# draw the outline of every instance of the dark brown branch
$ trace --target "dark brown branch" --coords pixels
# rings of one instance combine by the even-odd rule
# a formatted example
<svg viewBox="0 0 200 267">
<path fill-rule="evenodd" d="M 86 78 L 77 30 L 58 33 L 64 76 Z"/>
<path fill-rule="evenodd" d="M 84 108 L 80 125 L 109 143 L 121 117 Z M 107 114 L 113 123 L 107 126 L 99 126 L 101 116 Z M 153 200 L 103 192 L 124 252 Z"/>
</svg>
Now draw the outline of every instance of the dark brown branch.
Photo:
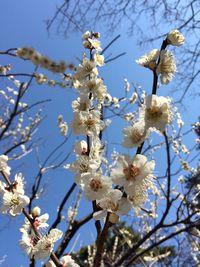
<svg viewBox="0 0 200 267">
<path fill-rule="evenodd" d="M 108 212 L 106 219 L 106 221 L 104 227 L 102 231 L 98 236 L 97 241 L 97 249 L 96 254 L 94 260 L 93 267 L 99 267 L 101 266 L 101 262 L 104 248 L 104 243 L 106 239 L 109 227 L 112 225 L 109 221 L 110 212 L 109 214 Z"/>
</svg>

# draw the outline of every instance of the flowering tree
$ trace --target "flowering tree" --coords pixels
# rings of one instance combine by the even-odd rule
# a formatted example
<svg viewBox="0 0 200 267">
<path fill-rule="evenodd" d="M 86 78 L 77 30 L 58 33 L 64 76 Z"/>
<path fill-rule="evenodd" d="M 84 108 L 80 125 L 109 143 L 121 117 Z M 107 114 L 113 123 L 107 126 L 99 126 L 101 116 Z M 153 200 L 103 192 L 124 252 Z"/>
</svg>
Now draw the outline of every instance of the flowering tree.
<svg viewBox="0 0 200 267">
<path fill-rule="evenodd" d="M 106 32 L 110 34 L 122 28 L 125 23 L 127 34 L 137 39 L 139 45 L 149 44 L 153 44 L 158 40 L 162 40 L 171 27 L 171 25 L 183 33 L 188 41 L 180 51 L 175 52 L 183 60 L 179 65 L 179 73 L 176 79 L 177 86 L 175 92 L 178 91 L 179 95 L 176 100 L 177 103 L 182 103 L 183 99 L 188 93 L 197 95 L 196 86 L 200 72 L 198 67 L 200 58 L 199 33 L 199 21 L 200 6 L 199 1 L 193 0 L 177 0 L 173 1 L 169 0 L 137 1 L 138 0 L 100 1 L 87 0 L 87 1 L 78 0 L 75 2 L 70 0 L 66 0 L 56 6 L 55 13 L 46 22 L 48 32 L 55 28 L 57 32 L 67 36 L 74 31 L 82 32 L 89 28 L 99 27 L 101 24 L 105 25 Z"/>
<path fill-rule="evenodd" d="M 125 79 L 125 94 L 120 98 L 112 97 L 109 93 L 102 77 L 100 77 L 99 70 L 105 64 L 103 53 L 107 49 L 101 50 L 100 33 L 87 31 L 82 36 L 84 47 L 86 51 L 82 58 L 81 63 L 77 66 L 63 62 L 56 62 L 43 55 L 31 48 L 10 49 L 0 53 L 31 61 L 36 67 L 33 74 L 20 74 L 31 77 L 29 84 L 17 83 L 19 89 L 17 93 L 12 89 L 6 90 L 18 98 L 12 102 L 6 93 L 2 93 L 7 101 L 1 121 L 1 135 L 7 137 L 14 138 L 13 149 L 4 149 L 4 153 L 0 157 L 0 170 L 1 174 L 0 191 L 2 202 L 0 213 L 15 217 L 21 214 L 25 216 L 25 223 L 20 227 L 21 237 L 20 244 L 27 254 L 30 260 L 30 266 L 35 266 L 37 259 L 48 259 L 44 266 L 72 266 L 76 267 L 80 265 L 97 267 L 104 266 L 131 266 L 135 264 L 140 264 L 141 259 L 152 266 L 172 253 L 172 248 L 162 249 L 162 244 L 177 238 L 180 242 L 184 241 L 188 231 L 196 231 L 191 252 L 194 262 L 198 259 L 199 219 L 199 208 L 195 205 L 197 193 L 192 202 L 190 198 L 192 190 L 181 185 L 185 179 L 181 176 L 172 180 L 184 170 L 190 170 L 194 175 L 198 172 L 197 168 L 190 167 L 189 151 L 181 141 L 181 134 L 189 134 L 183 131 L 183 122 L 172 98 L 160 95 L 158 81 L 165 87 L 172 79 L 176 71 L 174 56 L 168 48 L 175 46 L 179 47 L 184 44 L 184 36 L 177 30 L 173 30 L 166 35 L 159 49 L 154 49 L 137 60 L 138 64 L 150 70 L 153 76 L 152 92 L 146 92 L 140 88 L 136 87 L 130 96 L 130 83 Z M 56 86 L 74 88 L 79 96 L 72 103 L 73 119 L 70 125 L 73 134 L 81 138 L 74 144 L 73 152 L 75 156 L 75 160 L 68 160 L 67 156 L 56 164 L 45 166 L 52 155 L 47 157 L 34 181 L 30 195 L 25 194 L 24 179 L 22 173 L 16 173 L 13 181 L 10 177 L 12 171 L 9 164 L 8 154 L 24 142 L 30 142 L 34 128 L 38 126 L 40 119 L 30 120 L 35 122 L 24 131 L 18 122 L 14 124 L 13 118 L 25 113 L 29 107 L 22 104 L 23 110 L 19 112 L 20 100 L 33 78 L 40 85 L 46 83 L 50 86 Z M 42 214 L 39 206 L 33 207 L 34 200 L 40 196 L 40 191 L 43 173 L 59 167 L 65 168 L 67 172 L 72 172 L 74 177 L 72 185 L 67 191 L 58 208 L 55 220 L 51 226 L 47 222 L 49 214 Z M 96 232 L 96 242 L 88 247 L 88 257 L 83 262 L 75 263 L 74 259 L 66 253 L 69 243 L 81 227 L 90 220 L 94 221 Z M 111 118 L 126 120 L 122 145 L 130 152 L 125 154 L 120 151 L 110 151 L 109 145 L 106 141 L 105 133 L 111 126 Z M 139 238 L 133 238 L 134 232 L 130 232 L 127 239 L 125 228 L 121 233 L 126 246 L 118 247 L 119 232 L 117 233 L 111 256 L 108 252 L 109 247 L 105 246 L 110 238 L 109 230 L 114 228 L 120 220 L 126 220 L 127 224 L 134 220 L 134 230 Z M 62 219 L 63 208 L 76 186 L 81 190 L 74 205 L 68 209 L 67 227 L 62 231 L 57 229 Z M 77 213 L 80 197 L 86 198 L 91 204 L 91 211 L 81 219 L 77 219 Z M 163 177 L 155 173 L 157 161 L 155 154 L 158 150 L 162 151 L 162 164 L 166 171 Z M 68 139 L 68 125 L 63 118 L 59 115 L 58 124 L 61 134 L 65 136 L 65 143 Z M 37 72 L 38 68 L 44 69 L 57 74 L 61 74 L 62 81 L 57 81 Z M 11 73 L 10 66 L 1 67 L 2 77 L 11 79 L 16 85 L 15 74 Z M 172 173 L 173 164 L 177 157 L 180 162 L 177 172 Z M 8 105 L 13 102 L 14 110 L 8 113 Z M 54 251 L 54 243 L 60 240 L 57 249 Z M 153 144 L 152 139 L 160 141 Z M 195 159 L 191 155 L 191 162 Z M 13 124 L 12 132 L 9 130 Z M 59 146 L 52 153 L 58 150 Z"/>
</svg>

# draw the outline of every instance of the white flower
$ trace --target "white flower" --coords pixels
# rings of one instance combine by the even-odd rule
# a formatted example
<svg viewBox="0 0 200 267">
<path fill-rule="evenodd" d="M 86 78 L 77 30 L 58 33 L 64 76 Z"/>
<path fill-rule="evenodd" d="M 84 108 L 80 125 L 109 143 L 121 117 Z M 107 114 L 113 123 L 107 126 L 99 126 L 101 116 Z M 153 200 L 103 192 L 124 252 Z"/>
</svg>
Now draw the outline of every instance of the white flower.
<svg viewBox="0 0 200 267">
<path fill-rule="evenodd" d="M 107 93 L 104 99 L 104 106 L 110 106 L 112 103 L 112 96 L 111 95 Z"/>
<path fill-rule="evenodd" d="M 147 128 L 152 127 L 156 128 L 157 130 L 164 131 L 166 126 L 166 125 L 171 123 L 173 118 L 172 110 L 171 99 L 170 99 L 166 97 L 154 95 L 148 95 L 145 100 L 145 104 L 142 109 L 144 110 L 142 111 L 141 109 L 141 115 L 144 112 L 145 125 Z"/>
<path fill-rule="evenodd" d="M 160 61 L 156 69 L 157 74 L 161 74 L 160 79 L 162 84 L 167 84 L 171 81 L 173 77 L 175 72 L 176 72 L 176 66 L 173 54 L 169 51 L 165 50 L 162 50 L 160 54 Z"/>
<path fill-rule="evenodd" d="M 47 56 L 42 56 L 40 60 L 40 63 L 43 68 L 50 69 L 50 68 L 52 64 L 51 58 L 50 60 Z"/>
<path fill-rule="evenodd" d="M 2 198 L 3 198 L 3 205 L 0 209 L 0 212 L 4 213 L 8 213 L 12 216 L 15 216 L 21 214 L 23 208 L 27 205 L 28 205 L 30 200 L 29 199 L 27 196 L 22 194 L 10 192 L 9 191 L 5 191 Z"/>
<path fill-rule="evenodd" d="M 41 209 L 37 206 L 33 208 L 31 212 L 31 214 L 33 217 L 34 218 L 39 217 L 41 213 Z"/>
<path fill-rule="evenodd" d="M 129 127 L 123 129 L 124 137 L 123 146 L 127 148 L 131 148 L 134 147 L 141 145 L 142 142 L 147 138 L 148 134 L 144 124 L 143 121 L 136 122 L 133 126 L 129 126 Z"/>
<path fill-rule="evenodd" d="M 57 229 L 52 229 L 48 235 L 47 236 L 43 236 L 42 238 L 38 240 L 34 237 L 30 235 L 26 232 L 23 232 L 22 237 L 21 241 L 20 239 L 20 244 L 28 255 L 29 257 L 33 257 L 33 255 L 36 260 L 39 259 L 46 258 L 50 256 L 51 252 L 53 251 L 54 243 L 62 237 L 62 231 L 61 231 Z"/>
<path fill-rule="evenodd" d="M 0 193 L 2 192 L 4 193 L 6 191 L 10 191 L 8 192 L 14 191 L 12 192 L 18 193 L 23 195 L 24 193 L 24 178 L 21 173 L 15 175 L 15 179 L 11 186 L 10 187 L 5 184 L 5 183 L 0 181 Z"/>
<path fill-rule="evenodd" d="M 103 121 L 100 120 L 100 112 L 97 110 L 91 110 L 93 111 L 88 111 L 74 112 L 74 119 L 71 125 L 71 126 L 73 130 L 74 134 L 82 134 L 90 136 L 93 136 L 98 135 L 103 128 Z"/>
<path fill-rule="evenodd" d="M 121 191 L 117 189 L 113 189 L 102 199 L 98 201 L 97 202 L 97 203 L 103 210 L 96 212 L 93 216 L 95 220 L 98 220 L 107 216 L 107 212 L 114 213 L 118 215 L 124 215 L 128 213 L 131 207 L 130 202 L 124 197 L 122 197 L 122 193 Z"/>
<path fill-rule="evenodd" d="M 101 49 L 100 45 L 101 47 L 101 45 L 100 41 L 98 39 L 94 38 L 95 39 L 88 38 L 88 42 L 90 43 L 91 49 L 96 49 L 98 51 L 102 50 Z"/>
<path fill-rule="evenodd" d="M 50 225 L 45 222 L 49 219 L 49 217 L 48 213 L 46 213 L 42 215 L 34 218 L 34 223 L 33 223 L 35 227 L 38 231 L 43 230 L 45 230 Z M 28 234 L 29 232 L 29 234 L 34 236 L 35 234 L 29 221 L 26 217 L 25 220 L 25 224 L 23 224 L 21 228 L 20 229 L 20 230 L 22 233 L 26 231 Z"/>
<path fill-rule="evenodd" d="M 66 136 L 68 132 L 68 126 L 66 122 L 61 122 L 63 123 L 59 124 L 60 133 L 64 136 Z"/>
<path fill-rule="evenodd" d="M 143 188 L 139 186 L 140 187 L 135 187 L 131 192 L 131 196 L 128 196 L 128 199 L 133 207 L 137 209 L 137 208 L 142 206 L 147 200 L 146 187 L 144 191 L 143 189 L 145 188 Z"/>
<path fill-rule="evenodd" d="M 11 168 L 7 165 L 8 157 L 5 155 L 0 155 L 0 172 L 4 172 L 5 174 L 9 176 L 10 174 L 10 172 Z"/>
<path fill-rule="evenodd" d="M 103 198 L 112 188 L 112 182 L 110 178 L 106 176 L 103 176 L 99 173 L 92 173 L 84 176 L 83 185 L 82 187 L 85 195 L 89 200 L 98 200 Z"/>
<path fill-rule="evenodd" d="M 152 174 L 154 170 L 155 166 L 155 162 L 153 161 L 147 161 L 147 158 L 143 155 L 138 154 L 132 159 L 127 155 L 120 155 L 117 160 L 116 167 L 111 170 L 111 177 L 113 181 L 114 182 L 119 185 L 124 186 L 125 191 L 128 195 L 132 196 L 135 190 L 135 188 L 140 188 L 138 187 L 145 189 L 151 185 L 153 176 Z"/>
<path fill-rule="evenodd" d="M 94 55 L 94 61 L 96 62 L 97 66 L 101 67 L 105 64 L 104 61 L 104 56 L 96 53 Z"/>
<path fill-rule="evenodd" d="M 98 78 L 94 78 L 87 81 L 83 84 L 83 89 L 79 89 L 86 92 L 84 93 L 92 93 L 93 97 L 99 100 L 100 101 L 102 101 L 105 97 L 107 93 L 107 89 L 105 85 L 103 83 L 102 79 Z"/>
<path fill-rule="evenodd" d="M 88 150 L 88 146 L 86 141 L 84 140 L 76 142 L 75 147 L 75 151 L 76 155 L 87 155 Z"/>
<path fill-rule="evenodd" d="M 102 144 L 101 145 L 101 140 L 97 137 L 96 136 L 92 138 L 91 146 L 90 150 L 90 154 L 91 158 L 98 160 L 102 159 L 101 158 L 101 155 L 103 151 Z"/>
<path fill-rule="evenodd" d="M 80 97 L 79 97 L 75 100 L 72 102 L 72 107 L 75 112 L 84 111 L 88 111 L 90 107 L 90 98 L 89 100 L 88 95 L 82 94 L 80 94 Z"/>
<path fill-rule="evenodd" d="M 70 164 L 70 170 L 71 170 L 77 173 L 77 174 L 75 177 L 75 182 L 79 184 L 83 181 L 82 180 L 86 174 L 96 171 L 99 167 L 100 166 L 100 162 L 97 158 L 97 160 L 93 159 L 90 157 L 86 155 L 80 155 L 82 156 L 78 156 L 76 161 L 74 163 Z"/>
<path fill-rule="evenodd" d="M 86 31 L 82 36 L 82 40 L 85 40 L 91 37 L 91 32 L 90 31 Z"/>
<path fill-rule="evenodd" d="M 140 65 L 150 69 L 157 72 L 158 76 L 159 74 L 161 75 L 160 78 L 162 84 L 168 84 L 172 79 L 176 70 L 176 66 L 173 54 L 169 51 L 165 50 L 160 51 L 156 49 L 153 49 L 153 50 L 143 56 L 138 60 L 136 60 L 136 63 L 140 64 Z M 157 65 L 157 61 L 159 57 L 160 54 L 160 60 L 158 66 Z"/>
<path fill-rule="evenodd" d="M 79 267 L 79 265 L 75 263 L 75 262 L 70 255 L 66 255 L 62 257 L 61 256 L 60 262 L 63 266 L 64 267 Z M 44 265 L 47 267 L 53 267 L 57 266 L 52 262 L 54 261 L 50 261 Z"/>
<path fill-rule="evenodd" d="M 76 80 L 81 81 L 87 76 L 89 75 L 94 76 L 94 77 L 98 75 L 98 71 L 96 67 L 96 62 L 88 59 L 89 58 L 84 57 L 82 62 L 77 69 L 77 70 L 73 78 L 76 82 Z"/>
<path fill-rule="evenodd" d="M 25 231 L 22 233 L 22 237 L 20 241 L 19 242 L 21 246 L 25 251 L 28 256 L 31 257 L 33 256 L 33 253 L 32 253 L 35 242 L 34 239 L 36 238 L 30 235 Z"/>
<path fill-rule="evenodd" d="M 137 60 L 136 59 L 136 63 L 140 65 L 150 69 L 153 70 L 155 69 L 157 59 L 158 59 L 159 54 L 159 50 L 158 49 L 154 49 L 152 50 L 148 53 L 144 55 Z"/>
<path fill-rule="evenodd" d="M 15 176 L 15 180 L 13 184 L 13 188 L 12 186 L 13 191 L 23 195 L 24 193 L 24 176 L 23 178 L 22 173 L 17 174 Z"/>
<path fill-rule="evenodd" d="M 40 259 L 49 257 L 52 251 L 53 251 L 54 243 L 62 237 L 62 231 L 57 229 L 52 229 L 48 235 L 47 236 L 43 236 L 37 243 L 33 248 L 33 250 L 32 252 L 35 258 L 36 259 Z"/>
<path fill-rule="evenodd" d="M 174 46 L 179 46 L 183 45 L 185 40 L 184 36 L 180 33 L 181 32 L 177 30 L 173 30 L 169 32 L 167 36 L 167 39 L 168 43 Z"/>
</svg>

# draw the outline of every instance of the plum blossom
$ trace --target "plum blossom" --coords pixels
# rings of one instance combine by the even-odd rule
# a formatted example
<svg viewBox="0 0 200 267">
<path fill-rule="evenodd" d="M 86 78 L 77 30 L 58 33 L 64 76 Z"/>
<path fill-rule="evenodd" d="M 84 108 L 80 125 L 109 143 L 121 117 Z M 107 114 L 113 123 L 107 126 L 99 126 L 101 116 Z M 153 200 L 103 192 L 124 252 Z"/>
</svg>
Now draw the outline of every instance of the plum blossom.
<svg viewBox="0 0 200 267">
<path fill-rule="evenodd" d="M 91 37 L 91 32 L 90 31 L 86 31 L 82 36 L 82 40 L 85 40 Z"/>
<path fill-rule="evenodd" d="M 38 231 L 38 232 L 42 230 L 46 230 L 48 228 L 49 224 L 46 223 L 49 218 L 49 217 L 48 213 L 46 213 L 40 216 L 38 216 L 34 218 L 34 222 L 33 223 L 35 227 Z M 25 217 L 25 222 L 20 229 L 20 230 L 22 233 L 26 231 L 27 232 L 34 236 L 35 234 L 31 225 L 28 219 L 26 218 Z"/>
<path fill-rule="evenodd" d="M 16 193 L 24 195 L 24 178 L 21 173 L 17 174 L 16 173 L 14 181 L 11 186 L 7 186 L 4 182 L 0 181 L 0 193 L 3 192 L 7 191 L 11 192 L 12 191 Z"/>
<path fill-rule="evenodd" d="M 167 39 L 168 43 L 174 46 L 180 46 L 184 44 L 185 39 L 183 35 L 181 34 L 179 30 L 175 29 L 175 30 L 170 31 L 167 36 Z"/>
<path fill-rule="evenodd" d="M 152 71 L 156 71 L 157 75 L 160 75 L 160 79 L 162 84 L 168 84 L 172 79 L 176 70 L 176 66 L 173 54 L 169 51 L 165 50 L 161 50 L 161 52 L 157 49 L 153 49 L 153 50 L 143 56 L 138 60 L 136 60 L 136 63 L 147 68 L 151 69 Z M 158 61 L 159 57 L 160 59 L 158 63 Z"/>
<path fill-rule="evenodd" d="M 94 61 L 96 62 L 97 66 L 101 67 L 105 64 L 104 61 L 104 56 L 97 53 L 95 53 L 94 56 Z"/>
<path fill-rule="evenodd" d="M 128 195 L 132 196 L 136 190 L 141 189 L 144 191 L 151 185 L 153 176 L 152 174 L 154 170 L 155 166 L 155 162 L 153 161 L 148 161 L 146 157 L 143 155 L 137 154 L 132 160 L 129 155 L 120 155 L 117 160 L 116 165 L 111 171 L 111 177 L 113 181 L 114 182 L 119 185 L 124 186 L 124 190 Z"/>
<path fill-rule="evenodd" d="M 103 128 L 104 126 L 104 124 L 102 120 L 100 120 L 100 112 L 97 110 L 94 110 L 87 112 L 88 111 L 74 112 L 74 118 L 72 123 L 71 124 L 74 134 L 81 134 L 91 136 L 98 135 Z"/>
<path fill-rule="evenodd" d="M 162 50 L 160 53 L 160 61 L 156 69 L 157 74 L 160 74 L 160 80 L 162 84 L 167 84 L 171 81 L 173 77 L 175 72 L 176 72 L 176 66 L 173 54 L 169 51 L 165 50 Z"/>
<path fill-rule="evenodd" d="M 128 213 L 131 208 L 131 204 L 130 203 L 127 199 L 126 197 L 122 197 L 123 193 L 120 190 L 116 189 L 112 189 L 104 198 L 96 202 L 102 209 L 101 211 L 95 212 L 93 216 L 95 220 L 98 220 L 107 216 L 107 212 L 114 213 L 118 215 L 124 215 Z"/>
<path fill-rule="evenodd" d="M 75 182 L 78 184 L 80 184 L 85 175 L 89 174 L 87 173 L 95 172 L 99 167 L 101 162 L 98 160 L 96 160 L 86 155 L 80 155 L 82 156 L 78 156 L 76 161 L 70 164 L 70 170 L 76 173 L 77 173 L 75 177 Z"/>
<path fill-rule="evenodd" d="M 4 172 L 6 175 L 10 175 L 10 172 L 11 168 L 7 165 L 8 157 L 5 155 L 0 155 L 0 172 Z"/>
<path fill-rule="evenodd" d="M 97 136 L 93 137 L 92 139 L 90 151 L 90 154 L 91 158 L 98 160 L 101 160 L 102 158 L 103 148 L 102 144 L 100 140 Z"/>
<path fill-rule="evenodd" d="M 139 187 L 137 186 L 136 188 L 135 186 L 131 192 L 131 196 L 129 195 L 128 194 L 128 199 L 133 207 L 137 210 L 140 207 L 144 205 L 142 204 L 145 204 L 147 200 L 147 197 L 146 188 L 143 188 L 139 186 Z"/>
<path fill-rule="evenodd" d="M 28 205 L 30 200 L 29 200 L 28 196 L 21 194 L 13 192 L 5 191 L 2 196 L 3 204 L 1 208 L 0 207 L 0 212 L 4 213 L 8 213 L 12 216 L 15 216 L 21 214 L 23 208 L 27 205 Z"/>
<path fill-rule="evenodd" d="M 148 128 L 152 127 L 155 128 L 160 131 L 164 131 L 166 126 L 172 122 L 173 117 L 171 99 L 167 97 L 160 96 L 154 95 L 148 95 L 145 100 L 145 104 L 140 111 L 140 116 L 144 116 L 145 122 L 145 126 Z"/>
<path fill-rule="evenodd" d="M 148 136 L 149 131 L 145 128 L 145 123 L 144 125 L 143 121 L 138 121 L 140 122 L 137 122 L 133 125 L 123 129 L 124 136 L 124 140 L 122 145 L 127 148 L 130 148 L 140 146 L 141 144 Z"/>
<path fill-rule="evenodd" d="M 136 63 L 144 67 L 149 68 L 149 69 L 154 70 L 156 65 L 156 62 L 159 56 L 159 51 L 158 49 L 154 49 L 152 50 L 148 53 L 142 56 L 137 60 L 136 59 Z"/>
<path fill-rule="evenodd" d="M 101 78 L 95 78 L 88 80 L 83 83 L 83 88 L 79 89 L 83 92 L 85 92 L 85 94 L 92 93 L 93 97 L 99 100 L 100 101 L 102 101 L 105 97 L 107 93 L 107 89 L 103 82 Z"/>
<path fill-rule="evenodd" d="M 78 67 L 76 72 L 73 78 L 73 80 L 75 83 L 77 79 L 80 82 L 84 80 L 86 76 L 90 75 L 92 76 L 96 76 L 98 75 L 98 71 L 96 67 L 96 62 L 89 59 L 85 56 L 84 55 L 82 62 Z"/>
<path fill-rule="evenodd" d="M 64 136 L 66 136 L 68 132 L 68 125 L 67 124 L 63 119 L 62 115 L 59 115 L 57 121 L 57 125 L 60 130 L 60 133 Z"/>
<path fill-rule="evenodd" d="M 36 260 L 39 259 L 46 258 L 50 256 L 51 252 L 53 251 L 54 243 L 62 237 L 62 231 L 57 229 L 52 229 L 48 235 L 41 237 L 38 241 L 38 239 L 30 235 L 25 231 L 22 235 L 22 239 L 20 240 L 20 244 L 25 251 L 28 255 L 29 257 L 33 257 L 33 255 Z"/>
<path fill-rule="evenodd" d="M 111 191 L 112 187 L 112 182 L 110 178 L 106 176 L 104 176 L 99 173 L 92 173 L 84 176 L 83 184 L 82 188 L 85 195 L 89 200 L 97 200 L 102 199 L 105 195 Z"/>
<path fill-rule="evenodd" d="M 86 141 L 84 140 L 76 142 L 75 147 L 75 151 L 76 155 L 87 155 L 88 150 L 88 146 Z"/>
<path fill-rule="evenodd" d="M 87 95 L 81 93 L 80 96 L 81 97 L 79 97 L 75 100 L 72 102 L 72 107 L 74 112 L 87 111 L 89 110 L 90 104 L 90 100 Z"/>
<path fill-rule="evenodd" d="M 75 262 L 70 255 L 66 255 L 60 258 L 60 262 L 63 266 L 64 267 L 78 267 L 80 266 L 76 263 Z M 53 267 L 57 266 L 53 263 L 54 262 L 50 260 L 49 262 L 44 265 L 47 267 Z"/>
</svg>

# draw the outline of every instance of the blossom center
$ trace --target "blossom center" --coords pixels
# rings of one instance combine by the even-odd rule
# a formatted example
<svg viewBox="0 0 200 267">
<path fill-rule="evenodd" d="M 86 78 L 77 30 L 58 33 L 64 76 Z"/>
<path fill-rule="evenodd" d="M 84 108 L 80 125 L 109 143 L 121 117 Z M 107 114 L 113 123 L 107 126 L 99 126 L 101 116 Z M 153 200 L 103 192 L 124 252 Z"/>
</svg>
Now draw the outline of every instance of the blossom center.
<svg viewBox="0 0 200 267">
<path fill-rule="evenodd" d="M 94 127 L 95 123 L 94 119 L 90 118 L 89 119 L 85 121 L 85 124 L 88 129 L 92 129 Z"/>
<path fill-rule="evenodd" d="M 151 61 L 147 66 L 149 69 L 154 70 L 155 70 L 156 66 L 156 61 Z"/>
<path fill-rule="evenodd" d="M 103 188 L 101 180 L 98 178 L 95 179 L 94 177 L 92 180 L 91 178 L 90 184 L 90 188 L 94 191 L 96 192 Z"/>
<path fill-rule="evenodd" d="M 34 222 L 34 226 L 37 228 L 39 227 L 41 223 L 40 219 L 36 218 Z"/>
<path fill-rule="evenodd" d="M 85 102 L 81 102 L 79 108 L 80 106 L 80 111 L 86 111 L 87 109 L 87 104 Z"/>
<path fill-rule="evenodd" d="M 114 212 L 116 212 L 118 210 L 119 206 L 119 204 L 114 202 L 110 200 L 109 199 L 107 205 L 109 209 L 110 209 Z"/>
<path fill-rule="evenodd" d="M 11 206 L 15 206 L 19 205 L 20 202 L 18 197 L 14 196 L 11 200 Z"/>
<path fill-rule="evenodd" d="M 96 85 L 96 82 L 94 81 L 90 81 L 87 85 L 89 90 L 91 91 L 95 89 Z"/>
<path fill-rule="evenodd" d="M 134 129 L 131 136 L 132 141 L 137 143 L 138 142 L 140 141 L 143 135 L 136 129 Z"/>
<path fill-rule="evenodd" d="M 154 106 L 152 107 L 148 109 L 147 108 L 148 119 L 153 119 L 153 120 L 158 118 L 162 116 L 162 112 L 158 107 Z"/>
<path fill-rule="evenodd" d="M 140 168 L 132 164 L 130 165 L 126 168 L 123 170 L 123 172 L 125 175 L 126 180 L 134 180 L 140 173 Z"/>
<path fill-rule="evenodd" d="M 84 173 L 88 171 L 88 164 L 84 163 L 81 163 L 80 166 L 80 173 Z"/>
</svg>

